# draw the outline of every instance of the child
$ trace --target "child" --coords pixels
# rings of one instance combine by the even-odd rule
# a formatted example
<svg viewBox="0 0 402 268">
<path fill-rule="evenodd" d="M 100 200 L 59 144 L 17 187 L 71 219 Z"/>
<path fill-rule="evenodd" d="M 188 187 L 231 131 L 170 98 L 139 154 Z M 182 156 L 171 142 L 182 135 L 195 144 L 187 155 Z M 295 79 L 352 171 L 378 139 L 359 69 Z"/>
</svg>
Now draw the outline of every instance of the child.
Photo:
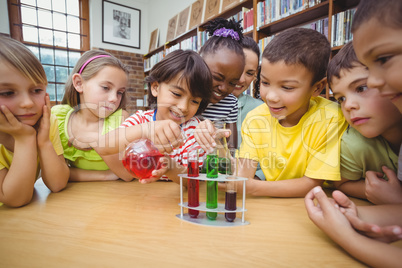
<svg viewBox="0 0 402 268">
<path fill-rule="evenodd" d="M 119 178 L 128 181 L 132 180 L 132 176 L 125 170 L 117 155 L 101 156 L 88 145 L 86 149 L 76 147 L 72 145 L 75 140 L 85 141 L 89 137 L 91 133 L 100 133 L 104 134 L 118 127 L 129 114 L 121 109 L 124 104 L 126 87 L 128 82 L 127 71 L 125 67 L 118 59 L 104 51 L 92 50 L 83 54 L 74 68 L 66 83 L 65 95 L 62 101 L 62 105 L 57 105 L 52 108 L 52 113 L 57 116 L 58 120 L 60 136 L 63 146 L 65 159 L 68 161 L 70 168 L 70 181 L 87 181 L 116 180 Z"/>
<path fill-rule="evenodd" d="M 241 137 L 241 127 L 244 120 L 248 112 L 249 112 L 260 105 L 264 103 L 262 100 L 253 98 L 253 97 L 247 94 L 243 94 L 244 91 L 247 90 L 257 75 L 259 63 L 260 51 L 258 46 L 256 42 L 250 37 L 244 37 L 241 43 L 245 57 L 245 67 L 242 75 L 232 94 L 238 98 L 238 105 L 237 130 L 237 134 L 238 140 L 237 145 L 240 146 L 242 140 Z M 265 180 L 265 177 L 260 167 L 258 165 L 255 177 L 262 180 Z"/>
<path fill-rule="evenodd" d="M 239 23 L 232 20 L 226 20 L 222 18 L 216 18 L 205 27 L 210 37 L 201 48 L 199 53 L 206 63 L 211 71 L 213 79 L 213 92 L 212 97 L 208 106 L 202 114 L 203 118 L 207 119 L 200 124 L 195 134 L 196 139 L 204 150 L 211 149 L 204 146 L 204 139 L 209 139 L 212 143 L 211 135 L 215 130 L 210 121 L 223 121 L 226 125 L 226 129 L 230 129 L 232 134 L 229 138 L 228 143 L 229 148 L 237 148 L 237 130 L 236 121 L 237 123 L 238 102 L 236 97 L 232 93 L 238 83 L 244 69 L 245 62 L 245 58 L 241 42 L 243 38 L 242 29 Z M 203 134 L 202 130 L 208 130 Z"/>
<path fill-rule="evenodd" d="M 102 154 L 114 153 L 125 149 L 129 142 L 144 138 L 152 140 L 158 147 L 160 151 L 170 153 L 170 157 L 160 159 L 166 165 L 158 170 L 154 170 L 151 179 L 140 180 L 141 183 L 148 183 L 157 180 L 163 175 L 177 182 L 179 178 L 178 174 L 187 172 L 187 149 L 197 146 L 193 133 L 200 121 L 195 115 L 201 114 L 207 105 L 212 93 L 212 77 L 207 65 L 197 53 L 190 50 L 177 50 L 170 53 L 152 68 L 146 80 L 148 84 L 149 100 L 150 104 L 156 104 L 156 110 L 138 111 L 127 119 L 122 125 L 124 127 L 110 133 L 101 139 L 107 145 L 96 149 Z M 201 164 L 205 153 L 200 151 Z M 181 140 L 182 132 L 186 141 Z"/>
<path fill-rule="evenodd" d="M 262 105 L 247 114 L 242 126 L 242 135 L 243 141 L 240 147 L 239 155 L 242 168 L 238 171 L 240 177 L 254 178 L 257 163 L 259 163 L 267 181 L 247 180 L 247 193 L 257 196 L 288 197 L 302 197 L 315 186 L 322 184 L 323 180 L 340 181 L 339 162 L 339 147 L 340 138 L 347 125 L 338 104 L 318 96 L 326 84 L 326 70 L 330 54 L 330 46 L 325 36 L 312 29 L 293 28 L 284 31 L 277 36 L 268 44 L 263 53 L 262 58 L 260 78 L 260 94 L 266 105 Z"/>
<path fill-rule="evenodd" d="M 354 52 L 352 42 L 344 46 L 334 58 L 330 61 L 327 74 L 328 84 L 341 106 L 342 111 L 351 128 L 344 132 L 341 143 L 341 173 L 342 181 L 334 182 L 334 186 L 346 194 L 360 198 L 365 198 L 376 204 L 387 203 L 402 203 L 402 183 L 394 177 L 387 181 L 381 177 L 369 177 L 365 181 L 366 171 L 382 173 L 382 167 L 397 171 L 397 166 L 399 149 L 402 141 L 402 116 L 389 99 L 381 97 L 378 89 L 366 87 L 368 72 L 367 68 L 359 62 Z"/>
<path fill-rule="evenodd" d="M 49 96 L 46 92 L 47 81 L 45 72 L 41 64 L 28 48 L 14 39 L 0 36 L 0 104 L 1 108 L 0 119 L 0 205 L 3 203 L 9 206 L 18 207 L 29 203 L 33 195 L 34 185 L 40 171 L 44 183 L 53 193 L 64 189 L 68 181 L 69 171 L 62 155 L 63 151 L 58 133 L 56 119 L 50 115 L 50 101 Z"/>
<path fill-rule="evenodd" d="M 348 198 L 338 191 L 333 192 L 334 202 L 329 202 L 327 197 L 323 191 L 317 187 L 307 194 L 305 200 L 307 211 L 311 220 L 351 255 L 370 266 L 375 267 L 399 267 L 401 263 L 402 249 L 383 243 L 402 239 L 402 204 L 396 204 L 356 207 Z M 354 35 L 353 45 L 360 62 L 369 68 L 369 75 L 366 85 L 370 88 L 378 88 L 383 96 L 387 97 L 402 111 L 401 95 L 402 91 L 402 85 L 400 77 L 400 71 L 402 67 L 401 49 L 402 45 L 402 1 L 396 0 L 377 1 L 373 0 L 360 1 L 353 20 L 352 31 Z M 388 178 L 392 180 L 396 178 L 396 174 L 391 169 L 383 170 Z M 402 158 L 399 154 L 398 165 L 398 172 L 402 171 Z M 398 174 L 398 179 L 402 179 L 402 174 Z M 313 199 L 317 199 L 317 205 L 314 204 Z"/>
</svg>

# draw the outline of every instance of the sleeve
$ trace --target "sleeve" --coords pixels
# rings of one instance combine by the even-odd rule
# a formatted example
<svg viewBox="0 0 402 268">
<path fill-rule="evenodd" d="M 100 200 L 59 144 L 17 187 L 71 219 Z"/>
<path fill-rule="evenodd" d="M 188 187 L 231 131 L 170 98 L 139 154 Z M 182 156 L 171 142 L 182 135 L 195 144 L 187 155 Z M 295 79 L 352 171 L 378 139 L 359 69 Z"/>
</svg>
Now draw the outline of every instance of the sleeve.
<svg viewBox="0 0 402 268">
<path fill-rule="evenodd" d="M 231 102 L 230 108 L 231 106 L 232 108 L 226 120 L 224 121 L 227 123 L 235 123 L 237 122 L 238 112 L 238 99 L 233 95 L 228 95 L 232 97 Z"/>
<path fill-rule="evenodd" d="M 56 116 L 52 114 L 51 113 L 50 122 L 49 137 L 52 143 L 54 148 L 57 155 L 62 155 L 64 152 L 60 137 L 58 126 L 58 122 Z"/>
<path fill-rule="evenodd" d="M 317 111 L 316 116 L 310 116 L 312 117 L 303 128 L 301 135 L 302 135 L 302 142 L 308 152 L 308 156 L 306 170 L 304 175 L 311 178 L 338 181 L 340 180 L 340 145 L 341 137 L 347 126 L 347 124 L 344 118 L 340 112 L 328 111 L 325 108 Z"/>
<path fill-rule="evenodd" d="M 121 127 L 128 127 L 140 124 L 145 123 L 145 119 L 142 115 L 142 111 L 137 111 L 136 113 L 128 117 L 120 126 Z"/>
<path fill-rule="evenodd" d="M 357 137 L 348 130 L 344 132 L 342 137 L 341 144 L 340 153 L 341 177 L 350 180 L 358 180 L 364 177 L 363 174 L 362 163 L 359 164 L 357 159 L 355 158 L 356 150 L 353 148 L 357 141 L 352 137 Z"/>
</svg>

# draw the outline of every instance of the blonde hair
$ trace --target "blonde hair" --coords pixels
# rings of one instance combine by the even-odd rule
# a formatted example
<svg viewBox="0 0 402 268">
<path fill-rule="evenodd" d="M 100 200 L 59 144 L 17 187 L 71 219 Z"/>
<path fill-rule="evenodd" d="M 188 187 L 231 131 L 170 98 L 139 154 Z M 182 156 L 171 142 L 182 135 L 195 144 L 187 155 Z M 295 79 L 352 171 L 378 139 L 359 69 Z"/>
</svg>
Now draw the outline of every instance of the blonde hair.
<svg viewBox="0 0 402 268">
<path fill-rule="evenodd" d="M 109 53 L 104 51 L 98 50 L 91 50 L 84 53 L 81 57 L 76 64 L 65 85 L 65 93 L 61 104 L 67 104 L 73 107 L 77 107 L 80 103 L 79 94 L 74 87 L 72 77 L 74 74 L 79 73 L 80 69 L 86 64 L 84 68 L 80 74 L 83 80 L 87 81 L 93 77 L 103 68 L 107 66 L 116 67 L 122 69 L 128 76 L 128 70 L 126 66 L 118 59 Z M 126 99 L 126 92 L 124 92 L 120 103 L 116 110 L 120 109 L 125 107 Z M 95 58 L 91 60 L 90 59 L 99 55 L 106 55 L 110 57 L 103 57 Z M 86 61 L 90 60 L 89 62 Z"/>
<path fill-rule="evenodd" d="M 43 67 L 37 57 L 24 45 L 18 41 L 14 39 L 4 36 L 0 36 L 0 59 L 5 60 L 14 67 L 25 77 L 29 80 L 36 85 L 40 84 L 44 85 L 48 85 L 46 74 Z"/>
</svg>

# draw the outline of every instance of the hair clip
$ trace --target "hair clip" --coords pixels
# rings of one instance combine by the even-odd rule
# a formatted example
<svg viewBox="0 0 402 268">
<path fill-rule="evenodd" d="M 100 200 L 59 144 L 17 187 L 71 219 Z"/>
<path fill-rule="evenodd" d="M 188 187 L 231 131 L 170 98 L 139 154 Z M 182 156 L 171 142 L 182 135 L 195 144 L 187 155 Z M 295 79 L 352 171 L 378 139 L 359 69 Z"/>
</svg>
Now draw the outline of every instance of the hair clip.
<svg viewBox="0 0 402 268">
<path fill-rule="evenodd" d="M 232 29 L 227 29 L 224 27 L 219 29 L 218 29 L 214 31 L 213 36 L 227 37 L 229 36 L 233 39 L 237 41 L 241 40 L 240 39 L 239 34 Z"/>
</svg>

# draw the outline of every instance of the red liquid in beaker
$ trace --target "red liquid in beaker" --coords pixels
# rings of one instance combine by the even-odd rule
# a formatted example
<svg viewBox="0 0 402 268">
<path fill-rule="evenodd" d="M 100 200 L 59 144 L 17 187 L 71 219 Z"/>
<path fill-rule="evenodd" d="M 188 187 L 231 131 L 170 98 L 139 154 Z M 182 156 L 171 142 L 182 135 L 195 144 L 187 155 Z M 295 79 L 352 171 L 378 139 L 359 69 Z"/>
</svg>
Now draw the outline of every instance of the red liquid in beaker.
<svg viewBox="0 0 402 268">
<path fill-rule="evenodd" d="M 163 155 L 158 152 L 151 152 L 147 153 L 138 154 L 132 153 L 127 154 L 123 160 L 124 167 L 128 170 L 130 174 L 141 179 L 147 179 L 152 177 L 152 171 L 161 167 L 159 160 Z"/>
</svg>

